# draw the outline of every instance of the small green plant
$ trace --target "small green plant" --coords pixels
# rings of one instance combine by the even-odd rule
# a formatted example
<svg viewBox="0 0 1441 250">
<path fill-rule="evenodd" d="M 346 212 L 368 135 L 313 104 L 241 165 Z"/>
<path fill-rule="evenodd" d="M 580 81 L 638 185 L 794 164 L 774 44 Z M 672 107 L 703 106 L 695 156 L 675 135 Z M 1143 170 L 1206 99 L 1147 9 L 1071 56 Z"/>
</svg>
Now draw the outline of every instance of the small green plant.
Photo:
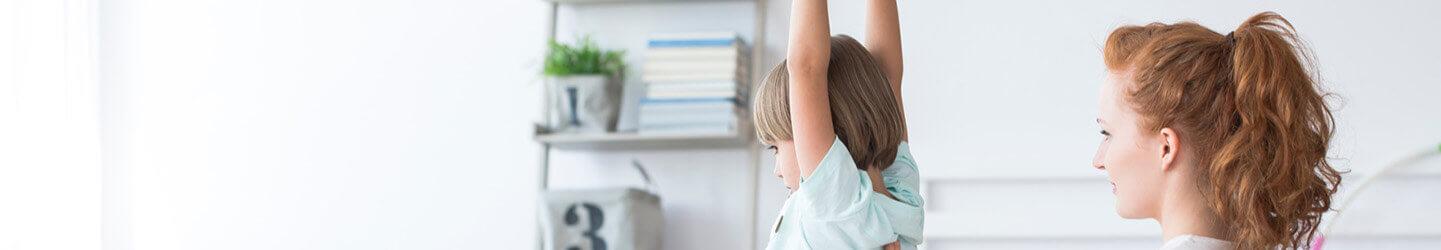
<svg viewBox="0 0 1441 250">
<path fill-rule="evenodd" d="M 550 41 L 550 50 L 546 56 L 543 74 L 549 76 L 561 76 L 591 74 L 616 75 L 621 73 L 625 67 L 623 59 L 624 51 L 620 50 L 601 50 L 590 37 L 581 38 L 579 43 L 575 45 L 559 43 L 554 40 Z"/>
</svg>

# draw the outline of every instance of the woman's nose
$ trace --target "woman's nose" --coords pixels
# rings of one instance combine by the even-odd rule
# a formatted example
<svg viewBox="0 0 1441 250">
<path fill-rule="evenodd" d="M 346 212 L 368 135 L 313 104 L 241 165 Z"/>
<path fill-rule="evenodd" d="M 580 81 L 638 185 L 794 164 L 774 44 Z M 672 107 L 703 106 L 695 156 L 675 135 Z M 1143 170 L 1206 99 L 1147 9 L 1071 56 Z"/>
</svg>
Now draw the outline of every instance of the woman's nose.
<svg viewBox="0 0 1441 250">
<path fill-rule="evenodd" d="M 1092 161 L 1092 167 L 1099 170 L 1105 170 L 1104 161 L 1103 156 L 1104 158 L 1104 151 L 1102 151 L 1098 150 Z"/>
<path fill-rule="evenodd" d="M 1099 170 L 1105 170 L 1104 162 L 1104 158 L 1106 154 L 1106 144 L 1102 144 L 1097 150 L 1093 156 L 1092 167 Z"/>
</svg>

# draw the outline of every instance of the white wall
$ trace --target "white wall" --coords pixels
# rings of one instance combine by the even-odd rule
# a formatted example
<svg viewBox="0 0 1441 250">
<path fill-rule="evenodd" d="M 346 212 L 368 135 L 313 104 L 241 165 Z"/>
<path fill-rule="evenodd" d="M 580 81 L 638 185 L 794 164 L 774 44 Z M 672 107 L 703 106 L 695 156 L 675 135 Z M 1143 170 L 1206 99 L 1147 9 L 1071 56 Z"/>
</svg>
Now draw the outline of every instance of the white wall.
<svg viewBox="0 0 1441 250">
<path fill-rule="evenodd" d="M 80 250 L 101 248 L 101 185 L 102 173 L 97 100 L 95 33 L 95 2 L 87 0 L 19 0 L 0 2 L 0 53 L 0 250 L 29 250 L 52 249 Z"/>
<path fill-rule="evenodd" d="M 102 95 L 106 181 L 105 245 L 110 249 L 532 249 L 538 146 L 530 142 L 530 122 L 538 109 L 538 59 L 543 52 L 546 8 L 541 0 L 455 1 L 106 0 L 101 7 Z"/>
<path fill-rule="evenodd" d="M 1346 179 L 1353 182 L 1376 167 L 1412 151 L 1435 146 L 1441 139 L 1441 76 L 1437 61 L 1441 59 L 1441 21 L 1433 13 L 1441 4 L 1414 1 L 1280 2 L 1222 1 L 1188 2 L 1120 1 L 900 1 L 906 68 L 905 92 L 915 154 L 928 184 L 928 244 L 931 249 L 1153 249 L 1160 244 L 1158 227 L 1151 221 L 1124 221 L 1115 216 L 1102 174 L 1088 166 L 1099 139 L 1093 122 L 1098 88 L 1104 75 L 1099 47 L 1110 30 L 1120 25 L 1159 21 L 1193 20 L 1225 33 L 1250 15 L 1266 10 L 1277 11 L 1295 23 L 1317 54 L 1325 84 L 1341 98 L 1337 114 L 1338 132 L 1333 152 L 1339 167 L 1354 170 Z M 1335 249 L 1363 246 L 1370 248 L 1433 248 L 1441 244 L 1441 224 L 1424 213 L 1441 207 L 1441 197 L 1422 195 L 1441 186 L 1437 174 L 1422 173 L 1393 179 L 1371 191 L 1373 204 L 1363 200 L 1339 235 L 1331 241 Z M 831 1 L 832 31 L 860 37 L 863 33 L 863 1 Z M 782 55 L 789 1 L 771 1 L 768 37 L 774 55 Z M 763 194 L 760 211 L 775 210 L 783 196 Z M 1441 169 L 1441 161 L 1430 161 L 1431 170 Z M 770 178 L 761 173 L 763 187 Z M 774 217 L 773 211 L 760 217 Z"/>
</svg>

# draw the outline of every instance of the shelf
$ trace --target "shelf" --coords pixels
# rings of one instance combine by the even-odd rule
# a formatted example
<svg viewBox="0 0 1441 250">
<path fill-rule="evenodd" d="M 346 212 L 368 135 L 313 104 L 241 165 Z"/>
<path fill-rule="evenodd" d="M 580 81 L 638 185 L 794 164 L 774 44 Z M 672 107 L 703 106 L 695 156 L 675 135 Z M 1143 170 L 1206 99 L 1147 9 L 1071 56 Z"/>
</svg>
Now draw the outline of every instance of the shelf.
<svg viewBox="0 0 1441 250">
<path fill-rule="evenodd" d="M 553 134 L 544 133 L 538 130 L 534 137 L 535 141 L 549 145 L 559 149 L 582 149 L 605 150 L 642 149 L 693 149 L 716 148 L 739 148 L 747 146 L 751 143 L 753 135 L 746 128 L 742 130 L 728 133 L 682 134 L 640 134 L 632 132 L 626 133 L 582 134 L 559 133 Z"/>
<path fill-rule="evenodd" d="M 752 2 L 756 0 L 541 0 L 545 2 L 564 4 L 581 4 L 604 3 L 684 3 L 691 2 L 689 3 L 698 2 Z"/>
</svg>

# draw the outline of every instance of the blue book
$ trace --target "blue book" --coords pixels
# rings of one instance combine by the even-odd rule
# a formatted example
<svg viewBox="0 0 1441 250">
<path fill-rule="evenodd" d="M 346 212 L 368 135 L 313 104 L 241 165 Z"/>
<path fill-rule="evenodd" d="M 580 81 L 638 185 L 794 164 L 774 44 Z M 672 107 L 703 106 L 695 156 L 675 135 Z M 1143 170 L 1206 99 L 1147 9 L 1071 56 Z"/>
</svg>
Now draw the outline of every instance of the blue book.
<svg viewBox="0 0 1441 250">
<path fill-rule="evenodd" d="M 671 33 L 655 34 L 651 36 L 648 42 L 648 46 L 653 47 L 703 47 L 726 46 L 733 46 L 737 44 L 738 38 L 737 34 L 733 32 L 695 32 L 691 33 Z"/>
</svg>

